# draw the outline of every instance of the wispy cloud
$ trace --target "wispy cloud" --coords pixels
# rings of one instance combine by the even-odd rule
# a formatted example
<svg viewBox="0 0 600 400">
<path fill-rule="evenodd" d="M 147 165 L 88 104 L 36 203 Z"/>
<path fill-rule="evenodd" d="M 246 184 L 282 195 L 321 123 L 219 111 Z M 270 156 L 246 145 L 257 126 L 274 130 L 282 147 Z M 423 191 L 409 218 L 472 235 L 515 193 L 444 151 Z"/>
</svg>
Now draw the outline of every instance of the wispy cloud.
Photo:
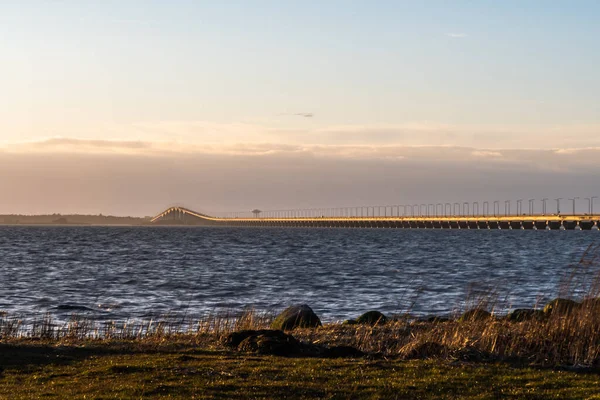
<svg viewBox="0 0 600 400">
<path fill-rule="evenodd" d="M 298 113 L 281 113 L 277 115 L 282 116 L 298 116 L 306 118 L 311 118 L 315 116 L 314 113 L 310 112 L 302 112 Z"/>
<path fill-rule="evenodd" d="M 52 138 L 35 142 L 8 145 L 0 149 L 6 154 L 46 154 L 117 155 L 158 158 L 173 157 L 193 158 L 209 156 L 214 157 L 245 157 L 260 158 L 265 157 L 343 160 L 368 160 L 386 162 L 415 162 L 419 163 L 440 162 L 481 165 L 481 163 L 528 166 L 539 170 L 559 169 L 564 170 L 589 165 L 599 166 L 600 147 L 548 149 L 496 149 L 455 146 L 361 145 L 309 144 L 253 143 L 246 142 L 230 143 L 189 143 L 173 141 L 131 141 L 109 140 L 82 140 L 71 138 Z M 587 156 L 581 158 L 582 153 Z"/>
<path fill-rule="evenodd" d="M 42 125 L 35 135 L 29 135 L 33 141 L 53 140 L 43 146 L 59 148 L 71 146 L 70 138 L 80 140 L 77 145 L 99 148 L 92 140 L 108 140 L 119 144 L 119 148 L 138 148 L 143 143 L 171 143 L 175 149 L 180 144 L 187 146 L 226 146 L 240 144 L 264 144 L 304 146 L 438 146 L 469 147 L 477 150 L 484 149 L 495 151 L 506 149 L 537 149 L 541 147 L 547 150 L 593 148 L 600 147 L 600 124 L 580 125 L 576 124 L 560 125 L 511 125 L 445 124 L 426 122 L 395 124 L 365 124 L 333 125 L 308 123 L 313 113 L 282 114 L 292 116 L 291 121 L 280 117 L 278 126 L 266 121 L 257 121 L 226 123 L 203 121 L 151 121 L 131 123 L 108 123 L 91 126 L 71 125 L 46 127 Z M 127 146 L 115 139 L 130 138 Z M 4 141 L 8 146 L 12 142 Z"/>
<path fill-rule="evenodd" d="M 452 38 L 465 38 L 469 36 L 465 33 L 454 33 L 450 32 L 452 33 L 446 33 L 445 35 Z"/>
<path fill-rule="evenodd" d="M 481 150 L 475 150 L 477 151 L 473 151 L 471 154 L 476 157 L 502 157 L 502 153 L 497 151 Z"/>
</svg>

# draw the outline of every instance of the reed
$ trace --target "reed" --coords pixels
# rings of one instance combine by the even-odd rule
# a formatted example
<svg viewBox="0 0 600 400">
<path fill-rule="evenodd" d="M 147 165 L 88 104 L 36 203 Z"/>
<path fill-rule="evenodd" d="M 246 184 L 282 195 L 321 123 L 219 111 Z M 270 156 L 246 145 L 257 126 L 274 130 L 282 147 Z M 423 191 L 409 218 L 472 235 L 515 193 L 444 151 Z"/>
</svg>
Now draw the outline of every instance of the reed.
<svg viewBox="0 0 600 400">
<path fill-rule="evenodd" d="M 202 318 L 194 320 L 186 318 L 174 318 L 166 316 L 148 320 L 122 321 L 96 321 L 79 314 L 74 314 L 65 322 L 56 321 L 50 314 L 45 314 L 40 318 L 25 320 L 22 316 L 10 315 L 6 313 L 0 314 L 0 340 L 28 339 L 57 341 L 70 340 L 149 340 L 162 339 L 176 336 L 180 337 L 211 336 L 218 338 L 235 331 L 247 329 L 262 329 L 268 327 L 273 318 L 273 312 L 260 312 L 253 309 L 247 309 L 239 313 L 211 313 Z"/>
</svg>

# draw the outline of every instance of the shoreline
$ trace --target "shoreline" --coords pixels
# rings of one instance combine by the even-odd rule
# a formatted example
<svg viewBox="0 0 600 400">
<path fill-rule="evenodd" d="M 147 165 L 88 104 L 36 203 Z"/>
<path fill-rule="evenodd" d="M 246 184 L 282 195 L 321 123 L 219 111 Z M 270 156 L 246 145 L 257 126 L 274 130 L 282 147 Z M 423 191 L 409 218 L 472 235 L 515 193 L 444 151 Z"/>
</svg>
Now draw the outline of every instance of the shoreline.
<svg viewBox="0 0 600 400">
<path fill-rule="evenodd" d="M 201 319 L 173 317 L 153 318 L 144 320 L 98 321 L 74 312 L 66 321 L 60 321 L 49 313 L 27 320 L 23 316 L 0 312 L 0 343 L 38 341 L 50 342 L 109 343 L 115 339 L 142 343 L 158 339 L 195 340 L 201 338 L 212 346 L 220 346 L 224 337 L 242 331 L 255 331 L 257 335 L 266 330 L 279 331 L 310 346 L 317 344 L 325 348 L 341 346 L 351 347 L 365 355 L 377 354 L 404 359 L 420 358 L 419 354 L 444 359 L 458 351 L 468 349 L 476 351 L 480 358 L 501 361 L 526 358 L 542 364 L 593 365 L 600 367 L 600 297 L 589 297 L 580 302 L 563 298 L 556 298 L 540 309 L 516 309 L 507 314 L 494 314 L 481 305 L 467 309 L 463 313 L 450 316 L 415 317 L 410 315 L 386 315 L 378 311 L 369 311 L 352 319 L 323 323 L 308 305 L 291 306 L 277 314 L 248 309 L 240 313 L 211 314 Z M 545 359 L 544 346 L 554 348 L 573 347 L 568 351 Z M 577 347 L 580 343 L 594 343 L 583 349 Z M 498 340 L 506 341 L 505 348 L 498 348 Z M 529 337 L 530 342 L 524 344 L 523 337 Z M 286 355 L 294 355 L 295 350 Z"/>
</svg>

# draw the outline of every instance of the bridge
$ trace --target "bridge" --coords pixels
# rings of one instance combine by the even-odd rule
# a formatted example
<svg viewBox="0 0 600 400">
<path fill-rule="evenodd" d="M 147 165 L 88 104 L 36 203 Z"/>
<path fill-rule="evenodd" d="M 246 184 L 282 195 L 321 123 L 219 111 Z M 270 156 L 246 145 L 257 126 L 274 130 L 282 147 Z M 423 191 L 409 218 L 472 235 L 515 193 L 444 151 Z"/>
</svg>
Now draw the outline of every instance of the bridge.
<svg viewBox="0 0 600 400">
<path fill-rule="evenodd" d="M 402 215 L 398 206 L 366 207 L 327 209 L 273 211 L 263 212 L 255 209 L 250 217 L 244 213 L 229 213 L 222 216 L 214 216 L 193 211 L 185 207 L 173 206 L 152 218 L 151 223 L 158 225 L 181 225 L 237 227 L 286 227 L 325 228 L 389 228 L 412 229 L 518 229 L 541 230 L 598 230 L 600 226 L 600 214 L 587 213 L 553 214 L 510 214 L 507 207 L 504 215 L 481 213 L 468 214 L 464 212 L 450 215 L 445 213 L 449 208 L 443 208 L 444 213 L 438 214 L 441 208 L 436 207 L 433 214 L 428 213 L 433 210 L 427 206 L 427 213 L 417 213 L 413 207 L 413 215 Z M 404 214 L 410 209 L 404 208 Z"/>
</svg>

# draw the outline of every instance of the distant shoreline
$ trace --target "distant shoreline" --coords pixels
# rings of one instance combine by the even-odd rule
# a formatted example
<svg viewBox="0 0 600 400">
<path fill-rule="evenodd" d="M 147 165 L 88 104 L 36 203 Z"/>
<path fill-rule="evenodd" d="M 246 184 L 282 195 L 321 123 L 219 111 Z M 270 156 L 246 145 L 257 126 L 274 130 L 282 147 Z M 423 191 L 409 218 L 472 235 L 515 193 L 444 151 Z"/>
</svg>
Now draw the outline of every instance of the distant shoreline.
<svg viewBox="0 0 600 400">
<path fill-rule="evenodd" d="M 122 217 L 118 216 L 90 215 L 69 214 L 69 215 L 56 214 L 36 215 L 27 215 L 5 214 L 0 216 L 0 226 L 142 226 L 151 224 L 149 217 Z"/>
<path fill-rule="evenodd" d="M 105 223 L 68 223 L 64 224 L 54 223 L 16 223 L 18 224 L 2 223 L 0 221 L 0 227 L 34 227 L 38 226 L 55 227 L 119 227 L 151 227 L 155 225 L 149 224 L 127 224 Z"/>
</svg>

